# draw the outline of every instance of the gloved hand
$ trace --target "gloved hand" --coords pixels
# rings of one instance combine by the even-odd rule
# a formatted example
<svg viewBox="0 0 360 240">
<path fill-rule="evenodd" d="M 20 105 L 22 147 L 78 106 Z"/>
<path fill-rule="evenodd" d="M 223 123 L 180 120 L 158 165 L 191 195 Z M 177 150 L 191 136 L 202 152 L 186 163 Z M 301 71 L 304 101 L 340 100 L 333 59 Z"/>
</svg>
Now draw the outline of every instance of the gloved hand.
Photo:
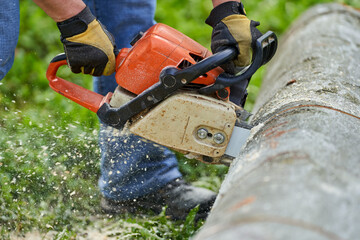
<svg viewBox="0 0 360 240">
<path fill-rule="evenodd" d="M 115 70 L 115 53 L 114 55 L 115 47 L 114 38 L 96 18 L 92 14 L 89 8 L 87 7 L 75 16 L 61 22 L 58 22 L 57 25 L 61 33 L 61 38 L 67 58 L 68 64 L 72 72 L 90 74 L 94 76 L 111 75 Z"/>
<path fill-rule="evenodd" d="M 256 27 L 259 25 L 259 22 L 252 21 L 247 18 L 243 5 L 241 3 L 234 1 L 226 2 L 219 5 L 212 10 L 209 16 L 206 20 L 207 24 L 213 27 L 211 46 L 212 53 L 216 53 L 230 47 L 235 47 L 238 51 L 238 57 L 233 61 L 221 66 L 226 72 L 233 74 L 237 72 L 235 67 L 241 67 L 249 65 L 251 61 L 251 49 L 255 43 L 256 39 L 263 35 Z"/>
</svg>

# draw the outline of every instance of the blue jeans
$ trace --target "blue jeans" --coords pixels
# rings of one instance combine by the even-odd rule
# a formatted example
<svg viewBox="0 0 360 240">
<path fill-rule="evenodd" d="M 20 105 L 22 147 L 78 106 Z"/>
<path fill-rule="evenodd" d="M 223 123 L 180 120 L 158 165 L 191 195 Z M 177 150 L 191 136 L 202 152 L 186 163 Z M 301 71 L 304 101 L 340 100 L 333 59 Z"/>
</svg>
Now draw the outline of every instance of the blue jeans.
<svg viewBox="0 0 360 240">
<path fill-rule="evenodd" d="M 153 192 L 163 187 L 171 181 L 181 176 L 178 168 L 176 156 L 170 150 L 131 134 L 124 134 L 119 130 L 112 128 L 100 122 L 100 127 L 99 142 L 101 150 L 101 176 L 99 180 L 99 186 L 102 193 L 106 198 L 117 200 L 127 200 L 139 197 Z M 154 24 L 154 15 L 156 4 L 155 0 L 89 0 L 84 2 L 90 7 L 92 12 L 110 32 L 114 35 L 116 42 L 118 48 L 130 47 L 130 42 L 137 33 L 141 31 L 145 31 Z M 94 90 L 103 95 L 113 91 L 117 85 L 113 74 L 112 76 L 94 77 Z"/>
<path fill-rule="evenodd" d="M 14 60 L 14 56 L 15 48 L 17 44 L 19 32 L 19 24 L 20 20 L 19 15 L 19 0 L 0 0 L 0 60 L 0 80 L 3 79 L 12 66 Z"/>
</svg>

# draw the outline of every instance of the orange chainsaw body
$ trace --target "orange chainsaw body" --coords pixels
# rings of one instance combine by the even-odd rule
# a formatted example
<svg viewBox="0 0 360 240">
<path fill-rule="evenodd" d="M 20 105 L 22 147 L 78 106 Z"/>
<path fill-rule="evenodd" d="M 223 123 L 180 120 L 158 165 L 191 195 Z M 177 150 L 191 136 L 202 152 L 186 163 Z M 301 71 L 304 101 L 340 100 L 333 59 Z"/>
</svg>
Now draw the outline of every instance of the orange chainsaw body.
<svg viewBox="0 0 360 240">
<path fill-rule="evenodd" d="M 203 59 L 212 55 L 209 50 L 190 38 L 178 31 L 164 24 L 158 23 L 149 28 L 135 44 L 130 48 L 122 48 L 116 58 L 116 80 L 119 86 L 124 89 L 137 95 L 160 81 L 160 74 L 163 69 L 167 67 L 175 67 L 179 69 L 183 69 L 195 64 Z M 53 59 L 49 66 L 46 74 L 51 88 L 64 96 L 96 113 L 104 103 L 109 103 L 112 96 L 111 92 L 104 96 L 82 87 L 74 83 L 68 81 L 56 75 L 58 68 L 67 63 L 65 54 L 61 54 Z M 187 87 L 194 88 L 198 88 L 213 84 L 217 78 L 223 71 L 220 67 L 216 67 L 187 84 Z M 230 90 L 227 86 L 227 97 L 220 99 L 225 99 L 230 95 Z"/>
<path fill-rule="evenodd" d="M 190 38 L 176 30 L 163 24 L 155 24 L 143 34 L 132 40 L 132 48 L 124 48 L 117 54 L 116 61 L 115 77 L 119 86 L 114 93 L 110 92 L 105 96 L 84 88 L 57 76 L 58 67 L 68 64 L 65 54 L 58 55 L 50 63 L 46 74 L 50 87 L 57 92 L 96 113 L 103 123 L 121 130 L 126 124 L 132 133 L 154 142 L 191 155 L 191 158 L 213 163 L 228 161 L 239 154 L 239 147 L 233 145 L 227 153 L 228 146 L 237 123 L 241 125 L 237 129 L 236 141 L 241 138 L 246 140 L 251 127 L 244 122 L 248 115 L 241 107 L 229 100 L 230 86 L 237 84 L 237 97 L 244 105 L 247 94 L 246 89 L 251 77 L 259 67 L 268 62 L 274 56 L 277 46 L 277 39 L 275 34 L 270 31 L 257 39 L 253 48 L 253 62 L 239 75 L 222 74 L 223 70 L 219 66 L 233 60 L 237 55 L 238 51 L 232 46 L 213 55 L 204 47 Z M 183 91 L 187 89 L 192 91 Z"/>
<path fill-rule="evenodd" d="M 160 72 L 167 66 L 172 66 L 181 69 L 194 64 L 199 61 L 212 55 L 209 50 L 190 38 L 178 31 L 164 24 L 158 23 L 153 26 L 145 32 L 141 38 L 134 44 L 132 48 L 123 48 L 117 57 L 116 64 L 116 81 L 121 87 L 137 95 L 159 81 Z M 199 77 L 192 82 L 193 84 L 206 85 L 214 84 L 216 77 L 224 71 L 218 67 Z"/>
</svg>

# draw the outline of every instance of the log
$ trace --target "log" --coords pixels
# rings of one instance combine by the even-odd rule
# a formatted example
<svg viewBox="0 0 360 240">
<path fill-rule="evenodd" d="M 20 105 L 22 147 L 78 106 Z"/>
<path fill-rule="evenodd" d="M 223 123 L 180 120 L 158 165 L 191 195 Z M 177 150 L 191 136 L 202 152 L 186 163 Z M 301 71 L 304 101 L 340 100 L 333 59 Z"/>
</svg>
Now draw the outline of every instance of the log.
<svg viewBox="0 0 360 240">
<path fill-rule="evenodd" d="M 234 160 L 220 189 L 219 195 L 207 220 L 194 239 L 232 239 L 256 239 L 260 240 L 271 239 L 302 240 L 307 239 L 332 240 L 345 239 L 349 240 L 360 239 L 360 65 L 360 14 L 357 10 L 338 4 L 327 4 L 316 6 L 308 10 L 295 22 L 281 39 L 277 53 L 267 69 L 258 98 L 254 107 L 255 114 L 251 121 L 255 125 L 247 142 L 239 157 Z"/>
</svg>

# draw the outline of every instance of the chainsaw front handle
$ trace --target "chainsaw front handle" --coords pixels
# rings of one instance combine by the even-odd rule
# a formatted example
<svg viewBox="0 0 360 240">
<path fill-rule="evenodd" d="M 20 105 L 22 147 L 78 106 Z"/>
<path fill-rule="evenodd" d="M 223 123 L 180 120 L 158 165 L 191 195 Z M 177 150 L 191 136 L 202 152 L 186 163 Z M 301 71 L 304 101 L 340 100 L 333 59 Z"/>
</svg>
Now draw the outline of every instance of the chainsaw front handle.
<svg viewBox="0 0 360 240">
<path fill-rule="evenodd" d="M 55 91 L 59 93 L 69 99 L 90 110 L 96 113 L 100 107 L 102 105 L 106 102 L 108 102 L 111 97 L 111 93 L 108 93 L 104 98 L 104 96 L 84 88 L 76 84 L 63 79 L 57 76 L 57 72 L 60 66 L 67 65 L 66 55 L 64 54 L 60 54 L 53 58 L 48 67 L 46 74 L 46 76 L 49 82 L 50 87 Z"/>
<path fill-rule="evenodd" d="M 241 82 L 245 80 L 249 80 L 256 71 L 263 65 L 270 61 L 274 55 L 277 49 L 277 38 L 274 32 L 269 31 L 256 40 L 255 46 L 253 49 L 253 62 L 244 72 L 239 75 L 231 75 L 225 72 L 219 75 L 216 79 L 215 83 L 211 85 L 204 87 L 199 90 L 199 93 L 204 94 L 210 94 L 212 93 Z"/>
</svg>

